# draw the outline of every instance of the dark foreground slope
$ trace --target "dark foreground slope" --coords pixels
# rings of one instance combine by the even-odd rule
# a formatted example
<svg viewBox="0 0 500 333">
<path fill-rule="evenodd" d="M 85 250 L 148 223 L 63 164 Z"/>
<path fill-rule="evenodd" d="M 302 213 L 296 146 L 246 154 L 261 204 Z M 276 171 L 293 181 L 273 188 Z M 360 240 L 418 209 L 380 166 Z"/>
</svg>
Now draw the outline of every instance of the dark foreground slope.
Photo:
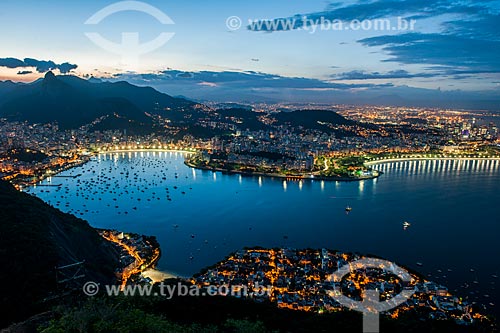
<svg viewBox="0 0 500 333">
<path fill-rule="evenodd" d="M 23 319 L 44 307 L 42 300 L 56 291 L 56 278 L 55 267 L 85 261 L 85 279 L 105 283 L 114 282 L 114 270 L 118 265 L 118 258 L 114 249 L 100 237 L 94 229 L 89 226 L 87 222 L 53 208 L 49 206 L 39 199 L 24 193 L 19 192 L 8 183 L 0 181 L 0 265 L 1 269 L 0 278 L 0 302 L 2 306 L 2 314 L 0 318 L 0 328 L 11 322 Z"/>
<path fill-rule="evenodd" d="M 174 296 L 171 300 L 164 297 L 107 297 L 103 295 L 94 298 L 80 299 L 78 305 L 56 309 L 52 315 L 53 321 L 39 325 L 43 333 L 80 332 L 109 333 L 140 332 L 169 333 L 220 332 L 241 333 L 245 332 L 258 333 L 294 333 L 327 332 L 350 333 L 363 332 L 361 313 L 347 311 L 318 314 L 277 308 L 275 304 L 267 302 L 260 303 L 235 297 L 185 296 Z M 423 320 L 411 313 L 407 313 L 394 320 L 382 315 L 380 333 L 489 333 L 496 332 L 496 328 L 488 324 L 483 325 L 479 323 L 471 326 L 461 326 L 451 321 L 439 321 Z M 186 282 L 172 280 L 166 281 L 167 287 L 179 286 L 179 283 L 189 286 Z M 157 286 L 156 292 L 160 292 L 161 288 Z M 18 333 L 12 330 L 7 333 Z"/>
</svg>

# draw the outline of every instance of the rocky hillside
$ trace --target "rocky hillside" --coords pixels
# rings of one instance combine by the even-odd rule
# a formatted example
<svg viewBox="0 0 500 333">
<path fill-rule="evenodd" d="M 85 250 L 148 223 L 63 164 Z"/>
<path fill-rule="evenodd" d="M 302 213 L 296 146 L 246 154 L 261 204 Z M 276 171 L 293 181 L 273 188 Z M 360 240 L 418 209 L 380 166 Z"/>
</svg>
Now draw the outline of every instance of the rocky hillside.
<svg viewBox="0 0 500 333">
<path fill-rule="evenodd" d="M 1 304 L 10 306 L 4 307 L 0 322 L 0 328 L 12 322 L 20 320 L 44 308 L 43 299 L 54 294 L 57 288 L 55 267 L 85 261 L 85 280 L 111 284 L 114 280 L 114 271 L 118 265 L 118 256 L 113 247 L 102 239 L 95 230 L 82 220 L 51 207 L 39 199 L 27 194 L 19 192 L 7 182 L 0 182 L 0 201 L 1 205 L 0 216 L 0 266 L 2 270 L 0 277 L 0 296 Z"/>
</svg>

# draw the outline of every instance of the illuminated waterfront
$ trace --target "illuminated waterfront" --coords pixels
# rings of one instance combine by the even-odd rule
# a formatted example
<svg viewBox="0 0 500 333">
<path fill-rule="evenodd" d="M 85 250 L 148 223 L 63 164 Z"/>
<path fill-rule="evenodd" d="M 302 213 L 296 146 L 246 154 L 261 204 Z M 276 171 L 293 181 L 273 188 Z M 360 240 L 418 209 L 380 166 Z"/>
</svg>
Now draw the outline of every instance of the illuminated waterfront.
<svg viewBox="0 0 500 333">
<path fill-rule="evenodd" d="M 53 178 L 52 182 L 62 184 L 62 189 L 39 187 L 30 191 L 64 211 L 70 211 L 87 220 L 95 227 L 113 229 L 157 236 L 163 250 L 158 268 L 187 276 L 222 259 L 231 252 L 246 246 L 313 248 L 326 248 L 375 254 L 430 275 L 430 279 L 448 286 L 456 294 L 483 302 L 491 309 L 496 307 L 500 298 L 496 284 L 500 269 L 498 262 L 489 260 L 500 254 L 496 238 L 499 228 L 497 223 L 499 195 L 497 189 L 500 179 L 500 161 L 413 161 L 386 163 L 376 166 L 385 173 L 380 179 L 353 183 L 274 180 L 266 177 L 245 177 L 190 169 L 183 164 L 184 154 L 169 152 L 103 154 L 95 161 L 63 173 L 62 175 L 82 175 L 76 178 Z M 406 231 L 402 225 L 405 220 L 412 224 Z M 354 209 L 346 215 L 345 206 L 350 206 Z"/>
</svg>

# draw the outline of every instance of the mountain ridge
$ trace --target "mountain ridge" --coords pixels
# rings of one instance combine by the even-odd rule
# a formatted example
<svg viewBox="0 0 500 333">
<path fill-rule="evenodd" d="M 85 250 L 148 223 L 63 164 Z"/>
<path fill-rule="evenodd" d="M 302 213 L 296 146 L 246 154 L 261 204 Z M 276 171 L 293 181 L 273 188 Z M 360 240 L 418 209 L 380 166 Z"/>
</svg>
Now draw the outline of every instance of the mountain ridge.
<svg viewBox="0 0 500 333">
<path fill-rule="evenodd" d="M 190 110 L 196 103 L 183 99 L 177 98 L 161 93 L 150 87 L 139 87 L 124 81 L 114 82 L 94 82 L 69 75 L 56 76 L 50 70 L 44 78 L 28 84 L 11 85 L 3 83 L 0 87 L 0 94 L 3 98 L 0 102 L 0 116 L 9 120 L 28 121 L 34 123 L 47 123 L 57 121 L 61 129 L 74 129 L 88 124 L 101 117 L 111 116 L 116 114 L 138 124 L 151 124 L 152 120 L 149 114 L 161 114 L 166 110 Z M 116 129 L 122 127 L 110 125 L 110 129 Z"/>
</svg>

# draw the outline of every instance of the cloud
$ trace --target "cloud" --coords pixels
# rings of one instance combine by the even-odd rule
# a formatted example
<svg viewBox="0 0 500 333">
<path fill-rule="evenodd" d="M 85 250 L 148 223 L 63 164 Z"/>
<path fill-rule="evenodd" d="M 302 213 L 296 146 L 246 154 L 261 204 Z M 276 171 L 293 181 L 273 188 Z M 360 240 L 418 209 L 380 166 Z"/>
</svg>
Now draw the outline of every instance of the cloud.
<svg viewBox="0 0 500 333">
<path fill-rule="evenodd" d="M 367 20 L 381 18 L 403 16 L 410 18 L 417 19 L 439 16 L 445 14 L 452 14 L 475 15 L 489 12 L 488 1 L 476 1 L 473 3 L 468 3 L 461 0 L 378 0 L 374 1 L 359 1 L 353 4 L 344 6 L 338 3 L 330 4 L 324 11 L 305 14 L 298 14 L 294 16 L 254 22 L 247 27 L 248 30 L 269 32 L 276 31 L 283 31 L 299 29 L 312 25 L 312 22 L 318 22 L 322 18 L 332 21 L 335 20 L 345 21 L 360 20 Z M 305 16 L 309 20 L 302 20 Z"/>
<path fill-rule="evenodd" d="M 372 31 L 372 36 L 357 41 L 360 45 L 375 49 L 373 53 L 381 54 L 386 57 L 381 62 L 391 62 L 403 65 L 419 65 L 425 69 L 422 73 L 411 73 L 398 69 L 383 73 L 373 70 L 368 72 L 354 71 L 332 75 L 333 80 L 366 80 L 447 77 L 451 79 L 465 79 L 480 74 L 485 78 L 497 77 L 500 72 L 500 36 L 498 32 L 498 22 L 500 22 L 500 7 L 498 1 L 488 0 L 467 1 L 460 0 L 354 0 L 349 2 L 331 4 L 323 11 L 258 22 L 247 28 L 253 31 L 285 31 L 303 28 L 307 25 L 312 25 L 321 18 L 344 21 L 402 17 L 409 19 L 433 19 L 429 29 L 422 31 L 404 32 L 399 34 Z M 302 20 L 303 16 L 308 17 L 307 21 Z M 287 25 L 282 23 L 288 19 Z"/>
<path fill-rule="evenodd" d="M 0 59 L 0 67 L 15 68 L 25 67 L 25 63 L 21 60 L 13 58 L 4 58 Z"/>
<path fill-rule="evenodd" d="M 211 82 L 201 82 L 197 84 L 201 86 L 211 87 L 215 87 L 219 86 L 215 83 Z"/>
<path fill-rule="evenodd" d="M 500 20 L 500 13 L 489 13 L 478 16 L 476 16 L 466 20 L 456 20 L 443 22 L 444 32 L 448 34 L 458 35 L 464 37 L 486 40 L 500 41 L 500 36 L 498 33 L 498 23 Z"/>
<path fill-rule="evenodd" d="M 435 74 L 429 73 L 417 73 L 413 74 L 405 70 L 398 70 L 390 71 L 385 73 L 360 71 L 355 70 L 355 71 L 346 72 L 332 75 L 331 78 L 335 80 L 369 80 L 392 79 L 398 79 L 413 78 L 422 77 L 426 78 L 435 76 Z"/>
<path fill-rule="evenodd" d="M 71 64 L 66 62 L 61 64 L 57 64 L 52 61 L 39 60 L 31 58 L 26 58 L 22 60 L 14 58 L 0 58 L 0 67 L 15 68 L 34 68 L 39 73 L 44 73 L 51 70 L 58 70 L 62 73 L 65 74 L 78 67 L 77 65 Z"/>
<path fill-rule="evenodd" d="M 423 64 L 432 65 L 431 69 L 437 69 L 444 70 L 443 75 L 449 75 L 496 74 L 500 73 L 500 36 L 498 32 L 498 22 L 500 22 L 500 14 L 496 8 L 486 12 L 482 12 L 458 19 L 443 22 L 441 26 L 442 31 L 435 33 L 408 33 L 396 35 L 385 35 L 362 39 L 357 42 L 367 47 L 380 47 L 389 57 L 384 62 L 396 62 L 402 64 Z"/>
<path fill-rule="evenodd" d="M 500 7 L 491 0 L 465 1 L 461 0 L 359 0 L 348 4 L 336 3 L 329 5 L 324 11 L 297 15 L 285 18 L 276 18 L 269 21 L 262 21 L 247 27 L 254 31 L 284 31 L 302 28 L 321 18 L 343 21 L 401 17 L 417 19 L 434 18 L 437 23 L 433 32 L 410 32 L 399 34 L 384 34 L 374 31 L 375 36 L 356 41 L 367 47 L 378 48 L 388 56 L 383 62 L 396 62 L 402 64 L 420 64 L 445 67 L 470 74 L 479 73 L 498 73 L 500 69 L 500 36 L 498 32 L 498 22 L 500 22 Z M 341 74 L 335 79 L 389 79 L 453 75 L 445 72 L 412 74 L 397 70 L 385 74 L 376 72 L 371 73 L 351 72 Z M 292 21 L 293 24 L 283 24 L 284 20 Z M 304 21 L 302 16 L 306 16 L 310 20 Z"/>
<path fill-rule="evenodd" d="M 61 73 L 68 73 L 73 70 L 77 68 L 78 66 L 74 64 L 71 64 L 67 62 L 66 62 L 59 65 L 57 65 L 57 67 Z"/>
<path fill-rule="evenodd" d="M 363 45 L 371 47 L 379 46 L 391 57 L 383 61 L 386 62 L 396 62 L 404 64 L 429 64 L 450 67 L 455 67 L 459 69 L 470 70 L 475 69 L 481 72 L 497 72 L 500 68 L 500 41 L 486 40 L 457 35 L 449 35 L 433 33 L 406 33 L 408 34 L 379 36 L 363 39 L 359 41 Z"/>
<path fill-rule="evenodd" d="M 166 70 L 158 73 L 140 74 L 125 73 L 115 75 L 113 79 L 126 80 L 138 84 L 148 84 L 152 85 L 169 84 L 193 86 L 194 85 L 216 88 L 237 89 L 260 89 L 264 88 L 281 89 L 326 89 L 345 90 L 359 88 L 367 88 L 377 86 L 373 84 L 348 84 L 338 83 L 309 78 L 299 77 L 287 77 L 268 73 L 249 71 L 238 72 L 234 71 L 213 72 L 211 71 L 183 72 L 175 70 Z"/>
<path fill-rule="evenodd" d="M 482 74 L 495 74 L 500 73 L 500 70 L 459 70 L 451 68 L 447 66 L 432 66 L 427 68 L 430 72 L 412 73 L 405 70 L 395 70 L 383 73 L 379 72 L 371 72 L 356 70 L 331 75 L 332 79 L 337 81 L 352 80 L 377 80 L 400 79 L 422 78 L 443 77 L 451 77 L 455 80 L 458 80 L 473 77 L 473 75 Z"/>
<path fill-rule="evenodd" d="M 394 105 L 480 109 L 498 110 L 500 98 L 497 91 L 492 90 L 482 91 L 442 91 L 438 89 L 429 89 L 404 86 L 397 86 L 390 82 L 382 84 L 375 84 L 370 82 L 352 83 L 335 82 L 334 77 L 326 80 L 298 77 L 287 77 L 269 73 L 250 71 L 200 71 L 188 72 L 169 69 L 155 73 L 129 73 L 115 74 L 112 78 L 104 77 L 105 80 L 115 82 L 124 80 L 140 86 L 151 86 L 161 91 L 174 96 L 184 96 L 201 101 L 219 101 L 224 102 L 231 101 L 245 103 L 265 102 L 269 103 L 292 102 L 308 103 L 313 101 L 316 103 Z M 373 72 L 355 71 L 338 74 L 350 79 L 395 78 L 441 75 L 467 75 L 467 71 L 441 66 L 432 66 L 427 69 L 432 73 L 411 73 L 407 71 L 396 70 L 387 72 Z"/>
</svg>

